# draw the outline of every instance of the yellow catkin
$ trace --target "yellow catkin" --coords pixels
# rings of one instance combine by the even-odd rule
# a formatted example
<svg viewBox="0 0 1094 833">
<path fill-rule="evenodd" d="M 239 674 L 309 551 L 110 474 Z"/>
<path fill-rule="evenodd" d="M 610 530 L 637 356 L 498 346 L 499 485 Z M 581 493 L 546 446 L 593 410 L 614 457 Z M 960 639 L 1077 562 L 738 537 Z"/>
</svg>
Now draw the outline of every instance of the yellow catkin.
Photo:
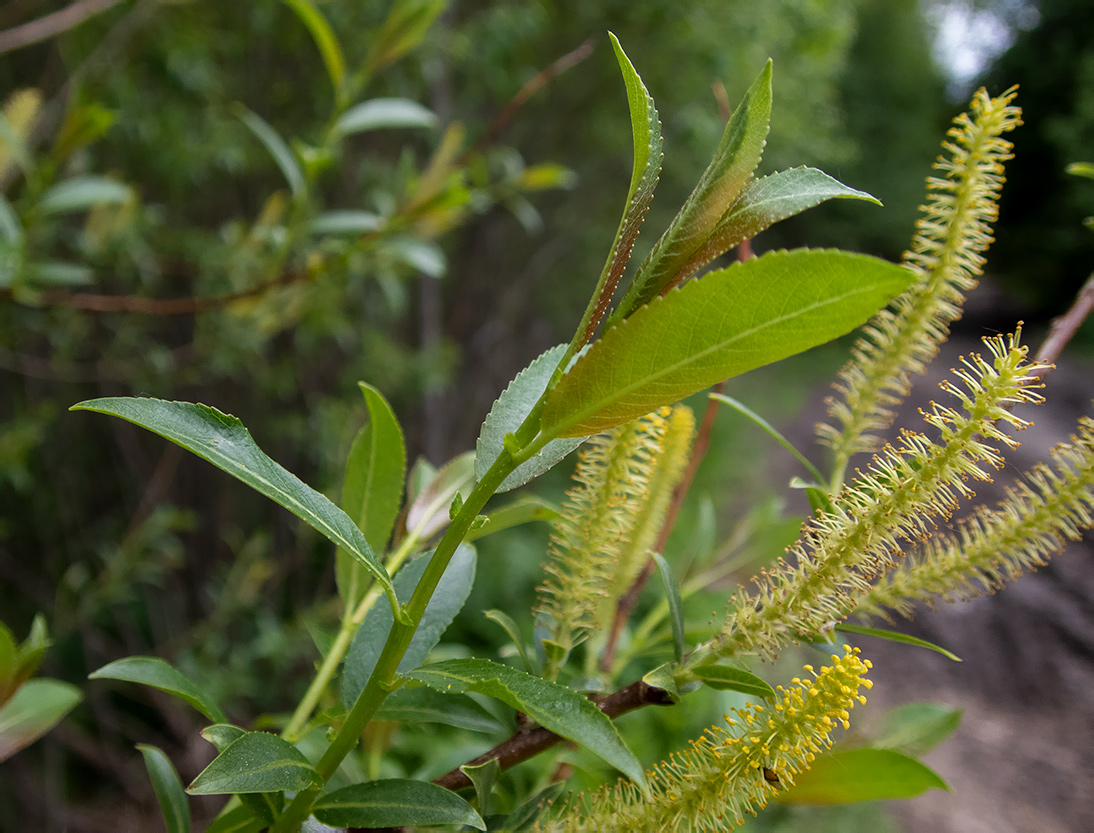
<svg viewBox="0 0 1094 833">
<path fill-rule="evenodd" d="M 957 117 L 943 144 L 943 152 L 933 167 L 940 175 L 927 178 L 927 198 L 910 251 L 904 256 L 904 264 L 916 274 L 917 281 L 866 327 L 836 385 L 838 396 L 828 400 L 832 424 L 818 425 L 818 438 L 834 450 L 838 485 L 850 457 L 855 453 L 874 450 L 881 444 L 875 433 L 891 424 L 895 407 L 908 392 L 910 376 L 920 374 L 947 336 L 950 323 L 960 317 L 964 294 L 975 285 L 984 265 L 983 254 L 992 242 L 991 227 L 997 216 L 997 201 L 1003 182 L 1003 162 L 1011 157 L 1012 145 L 1000 137 L 1020 124 L 1020 109 L 1010 105 L 1016 94 L 1014 88 L 993 99 L 982 89 L 975 94 L 968 113 Z"/>
<path fill-rule="evenodd" d="M 872 687 L 865 675 L 871 663 L 859 658 L 859 650 L 845 646 L 843 655 L 832 655 L 831 664 L 777 689 L 775 704 L 749 705 L 725 717 L 725 725 L 712 727 L 691 743 L 689 748 L 672 756 L 648 773 L 649 791 L 645 794 L 631 782 L 621 782 L 547 815 L 536 829 L 542 833 L 581 833 L 623 831 L 711 831 L 732 829 L 768 803 L 779 791 L 793 785 L 796 777 L 832 745 L 831 734 L 837 727 L 847 728 L 850 709 L 866 700 L 859 689 Z"/>
</svg>

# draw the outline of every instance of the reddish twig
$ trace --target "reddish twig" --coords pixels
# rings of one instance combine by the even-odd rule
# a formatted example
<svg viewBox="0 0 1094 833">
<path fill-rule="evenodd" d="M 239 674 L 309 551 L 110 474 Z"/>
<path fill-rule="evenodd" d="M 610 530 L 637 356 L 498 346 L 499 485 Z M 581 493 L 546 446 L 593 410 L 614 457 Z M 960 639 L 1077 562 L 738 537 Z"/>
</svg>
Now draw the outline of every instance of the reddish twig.
<svg viewBox="0 0 1094 833">
<path fill-rule="evenodd" d="M 1054 363 L 1070 340 L 1094 310 L 1094 274 L 1092 274 L 1082 286 L 1070 308 L 1062 315 L 1052 321 L 1049 332 L 1036 355 L 1036 361 L 1048 364 Z M 1044 376 L 1047 372 L 1047 368 L 1036 374 Z"/>
<path fill-rule="evenodd" d="M 594 39 L 589 39 L 573 50 L 557 59 L 526 82 L 517 93 L 513 96 L 496 117 L 482 138 L 460 158 L 462 163 L 472 156 L 479 154 L 487 148 L 496 143 L 500 136 L 507 128 L 517 113 L 531 97 L 559 75 L 583 61 L 592 53 L 595 43 Z"/>
<path fill-rule="evenodd" d="M 542 727 L 536 726 L 530 729 L 522 729 L 498 746 L 470 761 L 464 766 L 477 766 L 492 760 L 497 760 L 503 771 L 532 757 L 562 741 L 561 736 Z M 612 719 L 635 709 L 650 705 L 672 705 L 668 692 L 639 680 L 597 702 L 598 707 Z M 450 790 L 458 790 L 472 786 L 472 781 L 457 767 L 433 782 Z"/>
<path fill-rule="evenodd" d="M 106 10 L 120 1 L 118 0 L 78 0 L 66 8 L 20 25 L 0 32 L 0 53 L 4 53 L 45 40 L 77 26 L 89 18 Z"/>
</svg>

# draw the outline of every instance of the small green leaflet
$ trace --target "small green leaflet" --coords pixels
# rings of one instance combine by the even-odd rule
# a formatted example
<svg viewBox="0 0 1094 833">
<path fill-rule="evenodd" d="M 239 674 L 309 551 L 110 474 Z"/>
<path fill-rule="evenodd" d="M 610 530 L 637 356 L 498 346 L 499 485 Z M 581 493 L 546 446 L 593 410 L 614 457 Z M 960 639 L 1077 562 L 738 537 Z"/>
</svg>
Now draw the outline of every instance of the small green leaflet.
<svg viewBox="0 0 1094 833">
<path fill-rule="evenodd" d="M 310 0 L 284 0 L 292 9 L 309 30 L 325 64 L 336 98 L 340 98 L 345 71 L 345 63 L 341 47 L 328 21 Z"/>
<path fill-rule="evenodd" d="M 565 345 L 559 345 L 544 352 L 514 378 L 492 407 L 482 426 L 476 446 L 475 477 L 480 481 L 497 459 L 504 447 L 505 434 L 516 432 L 542 396 L 557 366 L 567 349 Z M 509 474 L 497 489 L 498 494 L 521 486 L 548 470 L 581 444 L 585 437 L 573 439 L 554 440 L 548 443 L 535 456 L 521 464 Z"/>
<path fill-rule="evenodd" d="M 375 576 L 387 595 L 392 608 L 400 618 L 404 617 L 389 576 L 360 530 L 345 513 L 324 496 L 305 484 L 262 452 L 240 420 L 206 405 L 146 398 L 117 397 L 91 400 L 72 406 L 71 410 L 87 410 L 116 416 L 134 423 L 170 440 L 237 478 L 291 512 L 358 559 Z"/>
<path fill-rule="evenodd" d="M 168 833 L 189 833 L 191 826 L 191 816 L 187 796 L 177 772 L 164 752 L 154 745 L 138 744 L 137 747 L 142 754 Z"/>
<path fill-rule="evenodd" d="M 284 790 L 297 791 L 320 785 L 322 779 L 300 751 L 283 739 L 265 732 L 248 732 L 230 744 L 195 778 L 186 792 L 196 795 L 278 792 Z"/>
<path fill-rule="evenodd" d="M 767 682 L 748 672 L 729 666 L 711 664 L 701 665 L 691 669 L 691 673 L 708 687 L 718 690 L 731 690 L 773 701 L 775 697 L 775 691 Z"/>
<path fill-rule="evenodd" d="M 340 827 L 383 828 L 403 828 L 440 825 L 467 825 L 479 830 L 486 830 L 486 824 L 471 805 L 451 791 L 427 782 L 404 779 L 389 779 L 363 783 L 337 790 L 320 797 L 312 807 L 313 814 L 323 824 Z"/>
<path fill-rule="evenodd" d="M 368 408 L 369 422 L 358 433 L 352 445 L 346 464 L 341 501 L 342 507 L 362 532 L 374 552 L 384 552 L 400 509 L 406 472 L 407 455 L 402 430 L 392 408 L 378 390 L 363 382 L 358 382 Z M 348 607 L 355 607 L 367 588 L 362 573 L 364 565 L 350 553 L 340 548 L 337 553 L 336 576 L 339 592 Z"/>
<path fill-rule="evenodd" d="M 855 749 L 817 757 L 810 769 L 795 776 L 795 784 L 777 796 L 777 800 L 785 804 L 826 805 L 844 804 L 864 801 L 909 798 L 922 794 L 933 787 L 949 791 L 948 784 L 929 768 L 912 758 L 889 749 Z"/>
<path fill-rule="evenodd" d="M 618 323 L 671 287 L 676 286 L 708 262 L 699 256 L 725 213 L 737 198 L 759 164 L 769 128 L 772 99 L 772 64 L 770 59 L 730 118 L 713 158 L 691 195 L 640 267 L 630 287 L 611 318 L 611 323 Z"/>
<path fill-rule="evenodd" d="M 182 699 L 215 723 L 226 723 L 226 718 L 218 705 L 212 697 L 202 690 L 188 678 L 165 661 L 155 657 L 133 656 L 114 661 L 89 674 L 89 679 L 109 679 L 139 683 L 155 688 Z"/>
<path fill-rule="evenodd" d="M 891 298 L 911 283 L 914 275 L 904 267 L 864 255 L 836 251 L 799 249 L 772 253 L 710 273 L 660 297 L 605 333 L 562 377 L 544 402 L 541 430 L 550 437 L 574 437 L 592 434 L 619 425 L 733 376 L 795 354 L 845 334 L 868 319 Z"/>
<path fill-rule="evenodd" d="M 427 665 L 404 675 L 442 692 L 462 693 L 473 692 L 495 698 L 522 712 L 545 728 L 585 747 L 645 788 L 644 768 L 623 740 L 611 720 L 585 696 L 569 688 L 503 665 L 480 659 L 458 659 Z"/>
<path fill-rule="evenodd" d="M 675 659 L 677 663 L 682 662 L 685 648 L 685 625 L 681 595 L 679 586 L 671 566 L 660 553 L 651 553 L 657 565 L 664 585 L 669 607 L 674 646 Z"/>
<path fill-rule="evenodd" d="M 608 32 L 626 87 L 631 121 L 634 157 L 631 180 L 622 217 L 601 275 L 566 355 L 571 356 L 591 339 L 605 313 L 629 259 L 652 200 L 661 169 L 663 144 L 660 121 L 654 102 L 615 35 Z"/>
<path fill-rule="evenodd" d="M 956 662 L 962 662 L 961 658 L 941 647 L 922 639 L 890 630 L 847 624 L 840 624 L 835 627 L 837 632 L 869 636 L 929 649 L 937 652 Z"/>
</svg>

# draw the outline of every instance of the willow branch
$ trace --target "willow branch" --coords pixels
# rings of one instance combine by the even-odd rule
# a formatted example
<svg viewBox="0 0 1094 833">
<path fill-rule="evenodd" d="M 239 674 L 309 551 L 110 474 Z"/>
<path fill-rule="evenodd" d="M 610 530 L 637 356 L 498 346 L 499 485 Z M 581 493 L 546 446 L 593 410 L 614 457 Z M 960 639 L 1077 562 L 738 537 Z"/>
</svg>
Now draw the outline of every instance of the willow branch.
<svg viewBox="0 0 1094 833">
<path fill-rule="evenodd" d="M 76 27 L 91 17 L 104 11 L 117 4 L 120 0 L 78 0 L 65 8 L 18 26 L 0 32 L 0 54 L 11 51 L 43 41 Z"/>
<path fill-rule="evenodd" d="M 1094 274 L 1090 275 L 1079 291 L 1070 308 L 1062 315 L 1052 321 L 1049 332 L 1037 353 L 1036 360 L 1048 364 L 1054 363 L 1058 358 L 1067 344 L 1094 310 Z M 1048 372 L 1048 368 L 1043 368 L 1036 374 L 1043 376 Z"/>
<path fill-rule="evenodd" d="M 465 766 L 477 766 L 496 759 L 503 771 L 531 758 L 563 740 L 561 736 L 542 727 L 536 726 L 529 729 L 522 729 L 507 740 L 485 753 L 468 762 Z M 633 710 L 650 705 L 672 705 L 668 692 L 638 680 L 597 702 L 597 706 L 609 717 L 613 719 Z M 457 767 L 433 782 L 450 790 L 458 790 L 472 786 L 472 781 Z"/>
</svg>

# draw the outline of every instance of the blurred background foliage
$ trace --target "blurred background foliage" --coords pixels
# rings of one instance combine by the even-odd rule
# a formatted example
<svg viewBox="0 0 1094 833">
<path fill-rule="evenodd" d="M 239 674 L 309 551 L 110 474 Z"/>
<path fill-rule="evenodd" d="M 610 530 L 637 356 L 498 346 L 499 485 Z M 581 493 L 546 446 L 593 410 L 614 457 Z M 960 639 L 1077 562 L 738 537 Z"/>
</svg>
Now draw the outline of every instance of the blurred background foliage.
<svg viewBox="0 0 1094 833">
<path fill-rule="evenodd" d="M 0 768 L 0 818 L 24 818 L 27 829 L 118 830 L 117 800 L 139 814 L 154 806 L 132 743 L 138 738 L 167 748 L 188 778 L 209 754 L 189 715 L 159 697 L 84 685 L 85 673 L 122 655 L 159 653 L 208 686 L 241 723 L 290 708 L 306 685 L 318 643 L 337 615 L 330 548 L 290 516 L 179 449 L 124 423 L 66 412 L 71 403 L 101 395 L 143 395 L 205 402 L 241 417 L 265 451 L 307 482 L 337 498 L 344 455 L 365 414 L 356 380 L 381 388 L 403 420 L 411 450 L 438 464 L 473 445 L 482 416 L 513 374 L 544 349 L 568 338 L 614 232 L 631 165 L 625 95 L 605 32 L 617 33 L 659 106 L 667 158 L 640 248 L 651 246 L 709 159 L 727 113 L 770 56 L 774 59 L 775 105 L 763 172 L 810 164 L 885 201 L 885 211 L 838 201 L 764 233 L 756 247 L 837 246 L 897 258 L 908 241 L 938 137 L 968 91 L 946 100 L 947 74 L 931 49 L 956 8 L 993 17 L 1008 38 L 988 76 L 990 93 L 1019 82 L 1026 119 L 1005 200 L 994 269 L 1031 318 L 1056 313 L 1089 271 L 1094 252 L 1080 219 L 1094 213 L 1094 189 L 1062 172 L 1094 148 L 1094 10 L 1086 0 L 907 0 L 708 0 L 563 4 L 511 0 L 316 2 L 344 49 L 347 79 L 365 67 L 360 88 L 332 85 L 330 65 L 288 3 L 124 0 L 39 42 L 14 48 L 12 32 L 70 4 L 51 0 L 13 0 L 0 8 L 0 92 L 7 128 L 0 141 L 0 483 L 0 612 L 17 637 L 43 612 L 55 643 L 44 668 L 85 688 L 88 701 L 51 735 Z M 536 583 L 546 533 L 531 528 L 505 540 L 505 570 L 484 571 L 451 641 L 495 645 L 500 634 L 473 612 L 508 598 L 519 611 Z M 748 468 L 718 466 L 747 453 L 749 441 L 719 426 L 714 459 L 695 487 L 715 502 L 690 509 L 678 547 L 710 547 Z M 761 376 L 773 417 L 800 409 L 815 371 L 800 365 L 787 376 Z M 353 104 L 394 97 L 420 105 L 366 130 L 331 131 Z M 402 47 L 380 55 L 392 13 L 404 23 Z M 784 522 L 762 505 L 770 535 L 782 539 Z M 661 753 L 677 734 L 666 732 L 645 742 Z M 546 479 L 546 489 L 561 490 L 564 473 Z"/>
</svg>

